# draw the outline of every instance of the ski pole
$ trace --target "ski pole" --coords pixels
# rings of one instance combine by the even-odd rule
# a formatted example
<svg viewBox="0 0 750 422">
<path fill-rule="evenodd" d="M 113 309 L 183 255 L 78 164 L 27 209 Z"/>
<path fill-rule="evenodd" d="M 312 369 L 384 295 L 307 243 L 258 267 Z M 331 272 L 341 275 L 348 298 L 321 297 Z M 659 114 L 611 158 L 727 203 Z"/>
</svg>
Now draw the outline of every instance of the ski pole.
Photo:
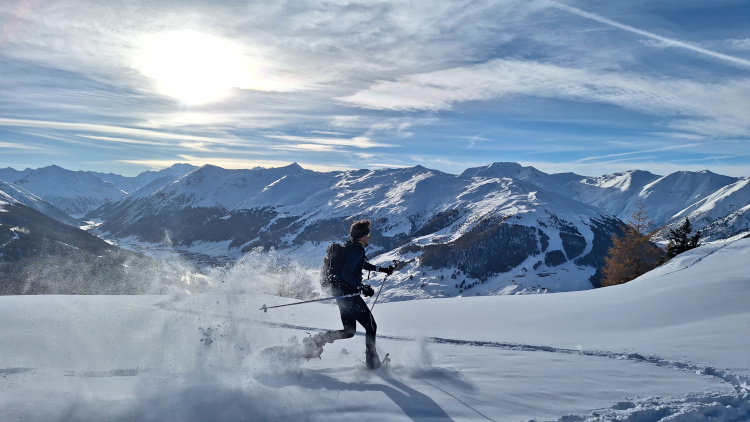
<svg viewBox="0 0 750 422">
<path fill-rule="evenodd" d="M 267 310 L 270 309 L 288 306 L 303 304 L 307 303 L 316 302 L 331 300 L 356 296 L 360 293 L 353 293 L 351 294 L 343 295 L 339 296 L 317 299 L 303 301 L 287 304 L 272 306 L 268 307 L 264 304 L 259 310 L 262 310 L 267 313 Z"/>
<path fill-rule="evenodd" d="M 375 304 L 376 304 L 381 291 L 382 291 L 383 288 L 387 278 L 388 278 L 388 275 L 386 275 L 383 279 L 383 280 L 376 296 L 371 307 L 371 312 L 374 308 Z"/>
</svg>

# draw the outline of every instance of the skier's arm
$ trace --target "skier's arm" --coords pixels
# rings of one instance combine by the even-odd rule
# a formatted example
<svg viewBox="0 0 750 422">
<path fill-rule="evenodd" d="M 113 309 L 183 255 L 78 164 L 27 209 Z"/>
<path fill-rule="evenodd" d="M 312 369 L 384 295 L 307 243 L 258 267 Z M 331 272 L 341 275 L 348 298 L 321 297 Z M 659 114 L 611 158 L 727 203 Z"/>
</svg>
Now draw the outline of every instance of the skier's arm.
<svg viewBox="0 0 750 422">
<path fill-rule="evenodd" d="M 388 275 L 392 274 L 394 270 L 394 266 L 383 267 L 383 266 L 378 265 L 374 265 L 368 262 L 365 262 L 363 269 L 369 271 L 373 271 L 386 273 Z"/>
</svg>

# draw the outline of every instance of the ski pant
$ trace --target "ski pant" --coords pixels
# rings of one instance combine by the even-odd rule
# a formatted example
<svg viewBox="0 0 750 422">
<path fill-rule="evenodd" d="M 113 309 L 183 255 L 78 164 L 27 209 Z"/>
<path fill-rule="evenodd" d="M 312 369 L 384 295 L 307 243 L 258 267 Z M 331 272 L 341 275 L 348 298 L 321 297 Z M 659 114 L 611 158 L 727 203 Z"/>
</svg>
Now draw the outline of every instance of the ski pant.
<svg viewBox="0 0 750 422">
<path fill-rule="evenodd" d="M 331 331 L 325 332 L 325 338 L 330 342 L 340 339 L 350 338 L 354 336 L 356 332 L 356 323 L 359 322 L 366 332 L 366 348 L 367 352 L 375 352 L 376 335 L 377 325 L 370 310 L 361 296 L 348 297 L 336 299 L 339 307 L 343 328 L 342 330 Z"/>
</svg>

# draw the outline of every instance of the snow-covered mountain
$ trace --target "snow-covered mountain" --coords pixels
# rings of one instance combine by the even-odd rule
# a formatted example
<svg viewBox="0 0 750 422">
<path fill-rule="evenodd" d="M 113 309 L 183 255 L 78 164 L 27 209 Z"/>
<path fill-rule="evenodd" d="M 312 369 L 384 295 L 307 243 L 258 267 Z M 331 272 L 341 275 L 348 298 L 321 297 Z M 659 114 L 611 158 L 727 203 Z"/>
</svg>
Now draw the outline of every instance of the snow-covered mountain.
<svg viewBox="0 0 750 422">
<path fill-rule="evenodd" d="M 375 223 L 370 255 L 374 262 L 419 258 L 419 263 L 393 277 L 394 285 L 384 297 L 393 299 L 457 295 L 465 293 L 482 294 L 542 289 L 560 291 L 590 288 L 589 278 L 596 284 L 596 272 L 609 245 L 611 233 L 618 231 L 619 221 L 589 206 L 541 189 L 517 179 L 448 174 L 418 166 L 413 168 L 320 173 L 293 164 L 282 169 L 228 170 L 213 166 L 205 166 L 150 194 L 126 197 L 97 211 L 97 215 L 104 223 L 96 229 L 103 237 L 116 239 L 133 238 L 152 243 L 168 242 L 176 248 L 196 252 L 212 250 L 230 260 L 256 248 L 281 250 L 296 261 L 312 266 L 319 265 L 327 243 L 344 238 L 352 221 L 366 217 Z"/>
<path fill-rule="evenodd" d="M 703 235 L 707 238 L 719 239 L 731 234 L 750 231 L 750 178 L 744 178 L 723 187 L 682 210 L 674 216 L 673 220 L 689 217 L 692 223 L 703 230 Z"/>
<path fill-rule="evenodd" d="M 598 177 L 582 177 L 571 180 L 564 188 L 570 192 L 572 198 L 593 205 L 626 221 L 632 214 L 638 201 L 638 196 L 644 187 L 659 179 L 657 175 L 644 171 L 638 170 L 605 175 Z"/>
<path fill-rule="evenodd" d="M 80 224 L 78 220 L 34 194 L 18 186 L 11 183 L 7 183 L 0 179 L 0 197 L 4 197 L 11 202 L 18 202 L 36 210 L 56 220 L 72 226 L 77 226 Z"/>
<path fill-rule="evenodd" d="M 731 189 L 726 189 L 744 179 L 724 176 L 707 171 L 695 172 L 678 172 L 662 177 L 641 171 L 632 171 L 593 178 L 587 178 L 564 185 L 573 193 L 572 198 L 593 205 L 626 221 L 642 205 L 650 219 L 654 220 L 654 226 L 668 226 L 680 223 L 686 216 L 695 221 L 694 228 L 702 229 L 712 223 L 718 223 L 717 228 L 705 231 L 705 238 L 713 240 L 730 237 L 742 229 L 734 230 L 735 226 L 720 228 L 725 225 L 719 222 L 729 216 L 730 212 L 725 213 L 717 212 L 709 216 L 698 213 L 691 215 L 684 210 L 697 208 L 696 204 L 707 202 L 725 201 L 727 206 L 740 208 L 748 203 L 747 199 L 740 196 L 731 196 Z"/>
<path fill-rule="evenodd" d="M 113 174 L 67 170 L 54 165 L 37 169 L 28 169 L 21 171 L 10 168 L 0 169 L 0 180 L 12 185 L 8 190 L 16 190 L 44 201 L 68 214 L 67 218 L 59 215 L 53 208 L 48 213 L 45 207 L 37 208 L 23 200 L 21 201 L 66 224 L 74 224 L 70 217 L 79 217 L 101 206 L 116 200 L 149 184 L 166 184 L 198 167 L 187 164 L 176 164 L 170 167 L 157 172 L 151 171 L 144 172 L 135 177 L 126 177 Z"/>
<path fill-rule="evenodd" d="M 200 264 L 231 262 L 256 249 L 272 250 L 310 268 L 318 267 L 327 243 L 344 238 L 353 219 L 368 218 L 375 224 L 369 255 L 375 263 L 419 258 L 393 278 L 385 299 L 521 292 L 579 290 L 598 285 L 598 273 L 612 236 L 641 204 L 657 226 L 671 226 L 690 216 L 695 230 L 703 230 L 705 241 L 727 238 L 748 230 L 748 180 L 705 172 L 679 172 L 664 176 L 638 170 L 589 178 L 571 173 L 549 174 L 514 163 L 495 163 L 453 175 L 421 167 L 322 173 L 304 169 L 297 164 L 272 169 L 230 170 L 214 166 L 193 167 L 184 164 L 130 178 L 101 174 L 87 174 L 99 180 L 89 187 L 93 193 L 98 183 L 117 184 L 120 194 L 86 216 L 101 223 L 95 233 L 129 247 L 153 251 L 157 248 L 181 252 Z M 63 170 L 55 167 L 30 171 L 0 170 L 0 175 L 24 181 L 32 171 L 41 186 L 40 170 Z M 79 191 L 60 189 L 56 193 L 75 202 Z M 28 190 L 41 197 L 39 188 L 26 182 Z"/>
<path fill-rule="evenodd" d="M 166 286 L 180 282 L 178 273 L 167 265 L 148 257 L 110 244 L 90 233 L 57 221 L 19 202 L 0 190 L 0 295 L 17 294 L 117 294 L 158 293 Z"/>
<path fill-rule="evenodd" d="M 0 180 L 11 183 L 32 193 L 58 208 L 73 216 L 80 216 L 108 202 L 121 198 L 126 193 L 114 185 L 106 182 L 91 174 L 81 171 L 73 172 L 54 165 L 37 169 L 30 169 L 20 172 L 3 169 L 0 173 Z"/>
<path fill-rule="evenodd" d="M 494 163 L 486 167 L 468 169 L 462 174 L 492 177 L 509 177 L 525 181 L 546 190 L 557 192 L 566 197 L 591 205 L 624 221 L 628 221 L 639 206 L 643 206 L 646 213 L 656 227 L 663 226 L 668 227 L 680 224 L 685 217 L 690 218 L 696 230 L 703 230 L 704 240 L 715 240 L 729 238 L 750 228 L 747 206 L 750 200 L 744 191 L 749 179 L 724 176 L 707 171 L 692 172 L 682 171 L 663 176 L 637 170 L 592 177 L 580 176 L 572 173 L 548 174 L 531 167 L 523 167 L 516 163 Z"/>
<path fill-rule="evenodd" d="M 158 180 L 163 181 L 162 185 L 166 184 L 198 168 L 189 164 L 179 163 L 158 171 L 146 171 L 134 177 L 128 177 L 110 173 L 88 172 L 89 174 L 93 175 L 106 182 L 111 183 L 127 193 L 132 193 L 137 190 Z"/>
</svg>

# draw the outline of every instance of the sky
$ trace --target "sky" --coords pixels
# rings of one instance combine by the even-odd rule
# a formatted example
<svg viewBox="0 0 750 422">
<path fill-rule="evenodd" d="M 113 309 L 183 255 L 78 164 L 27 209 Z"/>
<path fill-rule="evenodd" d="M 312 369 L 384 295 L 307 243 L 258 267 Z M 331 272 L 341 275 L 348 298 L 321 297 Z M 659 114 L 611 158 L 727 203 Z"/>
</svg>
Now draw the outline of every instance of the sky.
<svg viewBox="0 0 750 422">
<path fill-rule="evenodd" d="M 583 0 L 409 1 L 305 1 L 165 0 L 159 1 L 11 0 L 0 3 L 0 168 L 37 168 L 55 164 L 71 170 L 110 172 L 130 176 L 180 163 L 211 164 L 226 168 L 280 167 L 294 162 L 315 171 L 422 166 L 454 174 L 495 162 L 517 162 L 549 173 L 570 172 L 591 176 L 638 169 L 663 175 L 682 170 L 708 170 L 729 176 L 750 177 L 750 4 L 745 0 L 631 0 L 623 3 Z"/>
</svg>

